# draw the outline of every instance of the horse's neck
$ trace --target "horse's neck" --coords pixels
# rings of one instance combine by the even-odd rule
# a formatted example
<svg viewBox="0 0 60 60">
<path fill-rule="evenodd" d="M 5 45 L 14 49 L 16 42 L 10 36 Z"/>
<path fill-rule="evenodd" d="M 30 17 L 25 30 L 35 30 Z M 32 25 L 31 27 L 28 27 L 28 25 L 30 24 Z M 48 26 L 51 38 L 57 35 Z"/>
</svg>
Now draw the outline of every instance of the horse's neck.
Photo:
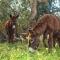
<svg viewBox="0 0 60 60">
<path fill-rule="evenodd" d="M 37 24 L 34 29 L 33 28 L 34 33 L 39 34 L 43 34 L 45 32 L 46 28 L 47 27 L 45 23 L 41 23 L 43 24 Z"/>
</svg>

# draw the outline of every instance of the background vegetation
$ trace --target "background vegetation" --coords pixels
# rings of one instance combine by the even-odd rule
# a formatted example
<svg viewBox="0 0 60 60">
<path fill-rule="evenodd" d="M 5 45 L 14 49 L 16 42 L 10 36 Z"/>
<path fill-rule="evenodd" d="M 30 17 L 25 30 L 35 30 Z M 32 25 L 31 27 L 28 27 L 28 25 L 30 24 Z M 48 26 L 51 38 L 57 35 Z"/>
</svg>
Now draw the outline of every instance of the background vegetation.
<svg viewBox="0 0 60 60">
<path fill-rule="evenodd" d="M 42 48 L 37 50 L 37 51 L 33 53 L 29 52 L 27 47 L 28 47 L 26 43 L 16 42 L 18 43 L 12 44 L 4 43 L 0 43 L 0 60 L 60 60 L 60 48 L 57 47 L 52 49 L 54 50 L 50 53 L 48 53 L 48 50 L 42 47 Z"/>
<path fill-rule="evenodd" d="M 18 26 L 18 29 L 17 30 L 19 30 L 20 32 L 23 32 L 23 30 L 26 30 L 28 28 L 28 25 L 30 21 L 29 21 L 29 18 L 31 14 L 31 4 L 32 4 L 32 1 L 34 1 L 34 0 L 0 0 L 0 31 L 2 31 L 4 26 L 3 24 L 5 23 L 6 20 L 8 20 L 10 18 L 9 15 L 14 13 L 14 11 L 17 11 L 19 13 L 19 18 L 17 19 L 17 26 Z M 59 0 L 48 0 L 48 7 L 49 8 L 48 11 L 50 11 L 52 14 L 56 14 L 56 15 L 60 16 L 59 13 L 60 13 L 60 4 L 59 4 Z M 40 9 L 41 10 L 45 9 L 42 7 L 42 9 Z M 40 12 L 41 15 L 43 12 Z M 41 7 L 41 6 L 38 6 Z M 2 30 L 1 27 L 2 27 Z M 38 10 L 39 11 L 39 10 Z M 3 26 L 3 27 L 2 26 Z"/>
</svg>

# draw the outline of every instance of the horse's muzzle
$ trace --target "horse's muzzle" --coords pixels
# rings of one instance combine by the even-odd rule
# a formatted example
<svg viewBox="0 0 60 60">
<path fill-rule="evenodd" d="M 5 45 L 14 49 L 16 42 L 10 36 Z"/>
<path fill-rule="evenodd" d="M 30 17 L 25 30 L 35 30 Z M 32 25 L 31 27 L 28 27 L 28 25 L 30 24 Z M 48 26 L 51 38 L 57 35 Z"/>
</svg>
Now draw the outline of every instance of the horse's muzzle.
<svg viewBox="0 0 60 60">
<path fill-rule="evenodd" d="M 36 50 L 31 47 L 29 47 L 29 51 L 33 53 L 34 52 L 36 52 L 34 51 Z"/>
</svg>

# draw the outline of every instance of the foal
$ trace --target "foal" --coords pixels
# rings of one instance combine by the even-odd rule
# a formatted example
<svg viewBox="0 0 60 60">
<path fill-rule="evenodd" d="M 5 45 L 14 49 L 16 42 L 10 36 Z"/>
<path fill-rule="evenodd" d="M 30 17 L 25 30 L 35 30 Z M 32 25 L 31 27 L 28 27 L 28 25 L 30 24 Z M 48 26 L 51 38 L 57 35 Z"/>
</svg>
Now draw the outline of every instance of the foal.
<svg viewBox="0 0 60 60">
<path fill-rule="evenodd" d="M 7 20 L 5 24 L 6 32 L 7 32 L 8 40 L 9 43 L 12 42 L 12 44 L 15 39 L 16 27 L 16 19 L 17 19 L 19 15 L 14 16 L 10 15 L 10 20 Z"/>
<path fill-rule="evenodd" d="M 60 31 L 60 21 L 58 17 L 54 15 L 50 14 L 46 14 L 44 15 L 40 18 L 38 20 L 39 22 L 34 26 L 36 27 L 33 27 L 30 31 L 29 29 L 28 35 L 31 39 L 29 42 L 29 47 L 31 47 L 33 49 L 37 49 L 37 48 L 39 45 L 39 40 L 37 40 L 37 37 L 39 37 L 39 35 L 43 34 L 47 32 L 48 32 L 49 36 L 48 42 L 48 46 L 49 52 L 51 50 L 53 43 L 53 33 L 56 32 Z"/>
</svg>

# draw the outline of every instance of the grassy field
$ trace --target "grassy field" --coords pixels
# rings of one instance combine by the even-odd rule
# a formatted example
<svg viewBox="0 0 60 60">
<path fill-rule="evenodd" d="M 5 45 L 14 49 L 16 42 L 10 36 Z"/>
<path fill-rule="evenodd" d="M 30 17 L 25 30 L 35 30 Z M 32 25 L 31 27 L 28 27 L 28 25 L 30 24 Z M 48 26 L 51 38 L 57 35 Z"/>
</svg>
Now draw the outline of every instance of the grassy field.
<svg viewBox="0 0 60 60">
<path fill-rule="evenodd" d="M 0 43 L 0 60 L 60 60 L 60 49 L 59 48 L 55 48 L 55 50 L 53 47 L 53 51 L 50 53 L 48 53 L 47 49 L 43 48 L 39 50 L 34 53 L 29 52 L 27 46 L 27 44 L 25 43 L 18 42 L 14 44 L 9 44 L 5 42 L 6 43 Z"/>
</svg>

